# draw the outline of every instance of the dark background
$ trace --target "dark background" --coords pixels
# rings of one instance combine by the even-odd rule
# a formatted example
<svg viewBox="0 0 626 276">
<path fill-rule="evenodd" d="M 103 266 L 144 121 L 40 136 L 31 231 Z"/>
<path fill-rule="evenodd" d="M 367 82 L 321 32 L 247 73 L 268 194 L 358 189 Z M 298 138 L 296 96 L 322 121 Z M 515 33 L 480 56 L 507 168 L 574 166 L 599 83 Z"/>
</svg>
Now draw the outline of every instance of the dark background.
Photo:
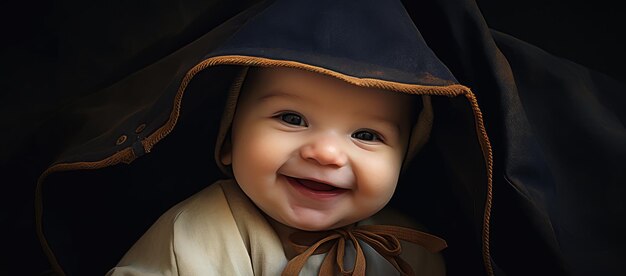
<svg viewBox="0 0 626 276">
<path fill-rule="evenodd" d="M 35 134 L 39 127 L 57 110 L 79 96 L 94 92 L 153 62 L 186 44 L 237 12 L 237 8 L 211 0 L 163 1 L 97 1 L 65 1 L 30 2 L 6 1 L 0 4 L 0 134 L 0 239 L 0 275 L 39 275 L 49 268 L 35 235 L 33 199 L 36 178 L 55 157 L 45 146 L 57 143 Z M 490 27 L 535 45 L 551 53 L 604 73 L 626 83 L 624 28 L 624 10 L 618 1 L 599 0 L 595 1 L 536 0 L 514 1 L 476 0 Z M 187 21 L 180 19 L 186 16 L 203 19 Z"/>
</svg>

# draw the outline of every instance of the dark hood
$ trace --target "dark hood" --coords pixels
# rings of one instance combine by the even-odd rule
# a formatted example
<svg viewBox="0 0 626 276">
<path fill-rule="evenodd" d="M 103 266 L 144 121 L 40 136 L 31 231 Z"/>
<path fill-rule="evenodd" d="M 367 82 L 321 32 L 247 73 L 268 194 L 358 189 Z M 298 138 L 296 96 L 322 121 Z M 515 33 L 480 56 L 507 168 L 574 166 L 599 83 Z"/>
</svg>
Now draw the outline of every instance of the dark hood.
<svg viewBox="0 0 626 276">
<path fill-rule="evenodd" d="M 218 129 L 229 89 L 242 66 L 285 66 L 307 70 L 336 77 L 351 84 L 431 97 L 434 117 L 430 140 L 405 170 L 391 205 L 416 219 L 433 233 L 447 239 L 449 247 L 443 252 L 449 275 L 482 275 L 497 272 L 509 275 L 566 274 L 579 255 L 562 252 L 561 241 L 572 238 L 558 231 L 571 228 L 556 224 L 567 202 L 554 202 L 557 187 L 576 174 L 567 163 L 553 157 L 562 148 L 546 148 L 555 138 L 540 119 L 541 111 L 524 106 L 520 99 L 539 107 L 535 93 L 569 82 L 589 71 L 554 58 L 503 34 L 489 32 L 474 3 L 446 1 L 415 6 L 397 1 L 277 1 L 260 3 L 244 11 L 183 48 L 108 88 L 76 102 L 72 109 L 84 122 L 54 163 L 40 177 L 37 189 L 37 218 L 41 243 L 57 272 L 77 275 L 105 273 L 164 210 L 223 176 L 213 159 Z M 611 145 L 618 149 L 625 150 L 623 131 L 609 134 Z M 608 79 L 588 79 L 611 87 L 622 87 Z M 623 155 L 608 156 L 609 165 L 626 159 Z M 621 175 L 607 176 L 605 183 L 615 183 Z M 573 235 L 603 231 L 593 227 Z M 523 266 L 517 262 L 525 257 L 531 264 Z M 555 64 L 562 66 L 557 73 L 551 71 Z"/>
</svg>

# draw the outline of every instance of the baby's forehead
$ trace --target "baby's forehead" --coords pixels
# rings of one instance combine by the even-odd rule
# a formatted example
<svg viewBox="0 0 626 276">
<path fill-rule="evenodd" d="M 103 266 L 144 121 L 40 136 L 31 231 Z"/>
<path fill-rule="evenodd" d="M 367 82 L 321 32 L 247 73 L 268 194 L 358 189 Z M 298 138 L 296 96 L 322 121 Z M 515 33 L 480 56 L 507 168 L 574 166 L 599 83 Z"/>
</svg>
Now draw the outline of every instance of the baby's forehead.
<svg viewBox="0 0 626 276">
<path fill-rule="evenodd" d="M 369 87 L 363 87 L 348 83 L 335 77 L 301 69 L 282 67 L 269 67 L 265 68 L 253 67 L 248 72 L 244 85 L 244 92 L 248 96 L 260 99 L 275 97 L 290 97 L 294 99 L 314 101 L 319 100 L 319 98 L 330 98 L 336 101 L 340 101 L 346 104 L 355 105 L 360 104 L 366 107 L 379 108 L 384 108 L 386 104 L 391 104 L 390 108 L 398 108 L 402 103 L 414 101 L 414 97 L 404 93 Z"/>
<path fill-rule="evenodd" d="M 336 119 L 349 119 L 353 121 L 390 123 L 403 129 L 409 129 L 418 113 L 416 106 L 417 96 L 375 88 L 357 86 L 335 77 L 299 69 L 279 67 L 271 67 L 269 68 L 252 68 L 248 71 L 240 97 L 237 109 L 248 110 L 260 110 L 264 112 L 294 111 L 310 119 L 321 118 L 316 116 L 324 116 Z"/>
</svg>

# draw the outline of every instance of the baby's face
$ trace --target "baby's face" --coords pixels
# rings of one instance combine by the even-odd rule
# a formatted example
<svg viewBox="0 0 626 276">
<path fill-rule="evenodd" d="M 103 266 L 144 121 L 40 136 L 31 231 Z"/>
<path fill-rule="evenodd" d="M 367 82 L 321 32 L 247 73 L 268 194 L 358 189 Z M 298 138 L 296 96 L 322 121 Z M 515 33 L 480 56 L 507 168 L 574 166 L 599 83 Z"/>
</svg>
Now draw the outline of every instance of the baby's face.
<svg viewBox="0 0 626 276">
<path fill-rule="evenodd" d="M 242 189 L 259 208 L 274 219 L 288 226 L 304 230 L 324 230 L 340 227 L 365 219 L 383 208 L 393 195 L 409 140 L 411 96 L 370 88 L 358 87 L 328 76 L 296 69 L 282 68 L 257 69 L 252 79 L 248 78 L 237 107 L 232 128 L 232 150 L 226 149 L 222 159 L 225 164 L 231 164 L 236 179 Z"/>
</svg>

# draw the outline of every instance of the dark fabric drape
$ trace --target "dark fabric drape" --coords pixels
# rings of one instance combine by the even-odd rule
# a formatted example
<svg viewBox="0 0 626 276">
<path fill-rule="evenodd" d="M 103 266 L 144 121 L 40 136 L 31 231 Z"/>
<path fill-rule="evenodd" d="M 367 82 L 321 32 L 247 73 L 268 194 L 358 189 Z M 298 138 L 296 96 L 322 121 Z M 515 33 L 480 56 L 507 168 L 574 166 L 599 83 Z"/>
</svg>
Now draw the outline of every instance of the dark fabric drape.
<svg viewBox="0 0 626 276">
<path fill-rule="evenodd" d="M 483 18 L 479 8 L 489 7 L 489 3 L 460 0 L 422 2 L 405 1 L 405 6 L 430 47 L 461 83 L 470 87 L 478 96 L 495 153 L 494 204 L 492 223 L 492 255 L 497 275 L 623 275 L 626 271 L 624 263 L 626 239 L 620 234 L 626 232 L 626 175 L 623 169 L 626 165 L 626 86 L 611 77 L 548 53 L 532 45 L 495 30 L 490 17 Z M 88 101 L 90 97 L 191 42 L 229 18 L 252 5 L 254 1 L 202 1 L 110 2 L 74 3 L 59 1 L 52 4 L 41 4 L 45 11 L 39 10 L 30 16 L 27 24 L 3 24 L 5 28 L 26 30 L 31 36 L 15 31 L 8 32 L 10 40 L 3 45 L 0 104 L 2 136 L 0 162 L 2 192 L 0 197 L 2 234 L 7 240 L 1 259 L 0 274 L 38 274 L 48 268 L 35 235 L 33 204 L 34 187 L 38 176 L 70 145 L 81 138 L 74 135 L 78 131 L 105 125 L 107 120 L 124 114 L 114 114 L 95 118 L 91 115 L 101 104 Z M 142 230 L 140 226 L 149 225 L 171 201 L 158 203 L 145 212 L 154 216 L 137 218 L 135 232 L 124 239 L 117 239 L 118 255 L 86 256 L 80 252 L 64 255 L 65 265 L 100 274 L 114 264 Z M 69 190 L 50 192 L 59 201 L 85 194 L 106 198 L 119 192 L 80 185 L 90 172 L 80 172 L 68 178 L 76 180 Z M 128 187 L 127 195 L 147 205 L 154 204 L 145 190 Z M 116 240 L 91 227 L 90 222 L 85 222 L 85 231 L 93 239 Z M 123 179 L 126 167 L 105 168 Z M 58 243 L 63 244 L 64 222 L 52 231 L 60 235 Z M 81 267 L 82 258 L 101 261 L 88 263 L 94 267 Z M 91 202 L 74 202 L 78 211 Z M 157 187 L 149 193 L 157 194 L 168 189 Z M 149 158 L 137 165 L 150 167 Z M 623 59 L 624 54 L 612 52 L 616 59 Z M 606 72 L 619 78 L 620 70 Z M 27 268 L 14 264 L 32 262 Z M 189 191 L 172 196 L 184 198 Z M 5 14 L 16 9 L 2 9 Z M 612 55 L 598 51 L 597 55 Z M 28 8 L 19 6 L 17 12 Z M 527 20 L 534 21 L 531 13 Z"/>
</svg>

